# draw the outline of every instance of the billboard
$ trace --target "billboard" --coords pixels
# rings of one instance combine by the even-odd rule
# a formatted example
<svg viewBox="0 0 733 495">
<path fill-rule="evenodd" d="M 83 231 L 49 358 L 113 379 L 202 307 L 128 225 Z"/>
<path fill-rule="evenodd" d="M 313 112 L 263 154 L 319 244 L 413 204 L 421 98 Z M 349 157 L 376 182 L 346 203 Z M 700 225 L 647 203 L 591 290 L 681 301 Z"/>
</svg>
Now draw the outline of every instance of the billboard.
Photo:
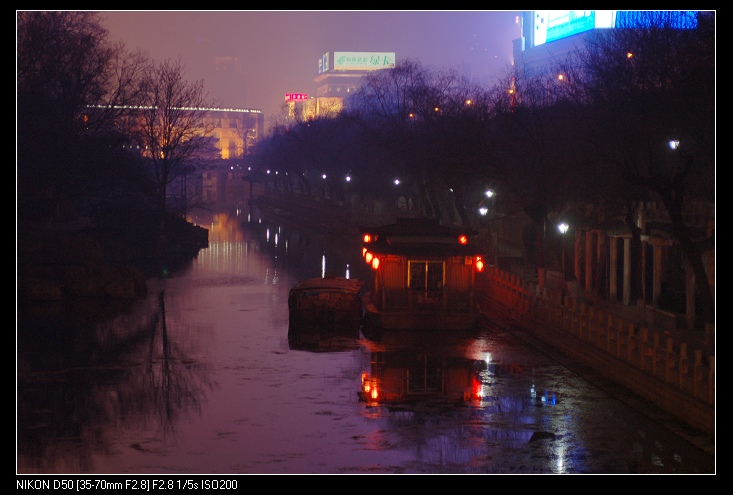
<svg viewBox="0 0 733 495">
<path fill-rule="evenodd" d="M 532 47 L 568 37 L 597 28 L 641 28 L 663 25 L 679 29 L 689 29 L 697 26 L 697 11 L 627 11 L 605 10 L 542 10 L 533 12 L 533 20 Z"/>
<path fill-rule="evenodd" d="M 543 10 L 545 11 L 534 11 L 534 45 L 536 46 L 593 29 L 600 26 L 596 26 L 596 12 L 604 12 L 609 13 L 613 11 L 573 10 Z M 599 21 L 602 19 L 599 14 Z M 604 27 L 612 27 L 608 25 Z"/>
<path fill-rule="evenodd" d="M 395 52 L 334 52 L 333 65 L 333 70 L 371 70 L 391 68 L 395 67 Z"/>
</svg>

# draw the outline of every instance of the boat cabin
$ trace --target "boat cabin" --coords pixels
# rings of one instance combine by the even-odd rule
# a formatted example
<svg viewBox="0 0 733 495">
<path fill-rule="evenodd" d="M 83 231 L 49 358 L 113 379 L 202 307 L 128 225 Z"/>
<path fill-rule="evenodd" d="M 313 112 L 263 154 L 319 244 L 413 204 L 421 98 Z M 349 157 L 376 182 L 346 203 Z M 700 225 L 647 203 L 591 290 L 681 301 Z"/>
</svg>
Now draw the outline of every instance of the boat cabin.
<svg viewBox="0 0 733 495">
<path fill-rule="evenodd" d="M 399 219 L 393 224 L 375 227 L 359 227 L 363 240 L 362 252 L 364 259 L 372 268 L 369 283 L 369 290 L 363 297 L 366 321 L 382 328 L 451 329 L 466 329 L 476 327 L 480 314 L 478 305 L 475 300 L 475 274 L 483 270 L 485 264 L 475 242 L 476 232 L 468 228 L 442 226 L 437 219 Z"/>
</svg>

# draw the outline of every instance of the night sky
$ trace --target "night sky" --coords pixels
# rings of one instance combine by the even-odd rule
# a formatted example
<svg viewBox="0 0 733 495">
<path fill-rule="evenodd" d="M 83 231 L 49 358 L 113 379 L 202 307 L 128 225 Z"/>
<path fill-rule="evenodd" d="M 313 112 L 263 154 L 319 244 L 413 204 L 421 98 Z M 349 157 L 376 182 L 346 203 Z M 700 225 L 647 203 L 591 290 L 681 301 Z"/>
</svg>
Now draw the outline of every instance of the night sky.
<svg viewBox="0 0 733 495">
<path fill-rule="evenodd" d="M 395 52 L 397 64 L 409 58 L 418 61 L 428 68 L 453 68 L 477 81 L 489 85 L 511 65 L 512 40 L 519 37 L 519 25 L 514 21 L 519 11 L 102 11 L 102 18 L 112 40 L 125 42 L 127 49 L 145 49 L 155 61 L 180 58 L 189 81 L 203 80 L 211 101 L 222 107 L 261 109 L 265 114 L 267 126 L 278 115 L 286 93 L 305 93 L 315 96 L 319 57 L 330 51 Z M 216 71 L 216 57 L 237 57 L 240 66 L 220 77 Z"/>
</svg>

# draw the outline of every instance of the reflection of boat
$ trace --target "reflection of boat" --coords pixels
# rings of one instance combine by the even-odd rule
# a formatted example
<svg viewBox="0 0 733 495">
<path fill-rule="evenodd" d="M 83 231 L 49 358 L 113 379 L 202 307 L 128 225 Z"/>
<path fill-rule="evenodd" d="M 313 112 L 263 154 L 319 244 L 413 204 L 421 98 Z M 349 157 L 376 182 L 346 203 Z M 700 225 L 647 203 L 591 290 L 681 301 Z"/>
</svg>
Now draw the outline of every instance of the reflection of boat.
<svg viewBox="0 0 733 495">
<path fill-rule="evenodd" d="M 360 291 L 363 285 L 363 281 L 358 279 L 350 279 L 342 277 L 326 277 L 324 278 L 312 278 L 299 282 L 290 290 L 288 300 L 289 314 L 291 327 L 296 326 L 315 325 L 319 327 L 334 328 L 341 325 L 362 321 L 362 305 L 360 297 Z"/>
<path fill-rule="evenodd" d="M 388 329 L 457 330 L 477 328 L 480 316 L 480 310 L 474 298 L 475 273 L 483 270 L 484 263 L 477 247 L 471 245 L 475 232 L 465 228 L 443 226 L 435 219 L 397 219 L 397 223 L 378 227 L 360 227 L 363 237 L 363 255 L 372 268 L 370 290 L 362 296 L 366 321 L 378 327 Z"/>
<path fill-rule="evenodd" d="M 367 341 L 367 345 L 371 347 L 369 369 L 362 372 L 360 400 L 371 406 L 384 405 L 392 409 L 431 408 L 437 406 L 454 406 L 482 397 L 482 384 L 479 374 L 486 367 L 483 361 L 466 358 L 461 351 L 459 342 L 442 342 L 439 335 L 432 335 L 429 343 L 424 342 L 425 333 L 421 330 L 411 335 L 403 332 L 414 332 L 407 330 L 392 332 L 385 338 L 400 341 L 400 348 L 383 341 L 378 343 Z"/>
<path fill-rule="evenodd" d="M 291 322 L 289 326 L 288 341 L 290 349 L 313 352 L 341 352 L 358 350 L 360 346 L 359 337 L 361 322 L 357 321 L 348 321 L 330 325 L 322 325 L 318 323 L 307 322 L 295 323 Z"/>
</svg>

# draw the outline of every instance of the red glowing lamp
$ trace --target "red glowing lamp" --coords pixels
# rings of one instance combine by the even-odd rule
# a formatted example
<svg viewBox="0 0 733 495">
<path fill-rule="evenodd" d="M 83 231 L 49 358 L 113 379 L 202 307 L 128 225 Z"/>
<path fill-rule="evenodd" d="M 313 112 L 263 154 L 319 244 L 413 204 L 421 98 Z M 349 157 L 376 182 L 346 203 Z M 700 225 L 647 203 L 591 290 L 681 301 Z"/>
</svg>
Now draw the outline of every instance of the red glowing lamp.
<svg viewBox="0 0 733 495">
<path fill-rule="evenodd" d="M 483 260 L 480 256 L 477 256 L 475 260 L 475 268 L 478 273 L 483 272 L 484 268 L 485 268 L 485 264 Z"/>
<path fill-rule="evenodd" d="M 377 257 L 373 257 L 371 264 L 373 270 L 377 270 L 379 267 L 379 258 Z"/>
</svg>

